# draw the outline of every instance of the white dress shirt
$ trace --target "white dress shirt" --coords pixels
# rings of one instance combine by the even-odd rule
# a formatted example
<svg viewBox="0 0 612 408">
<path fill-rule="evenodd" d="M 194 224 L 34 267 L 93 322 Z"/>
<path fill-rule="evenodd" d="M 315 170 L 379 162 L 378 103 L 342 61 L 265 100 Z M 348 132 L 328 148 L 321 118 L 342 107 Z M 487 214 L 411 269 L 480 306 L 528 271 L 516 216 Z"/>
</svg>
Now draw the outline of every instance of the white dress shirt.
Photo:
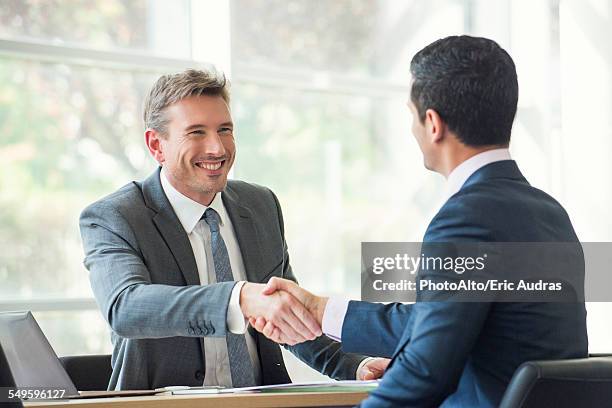
<svg viewBox="0 0 612 408">
<path fill-rule="evenodd" d="M 216 277 L 211 245 L 211 233 L 208 224 L 201 218 L 208 207 L 201 204 L 189 198 L 178 191 L 171 185 L 167 178 L 165 170 L 163 166 L 159 176 L 163 190 L 189 239 L 195 259 L 201 285 L 216 284 Z M 246 330 L 247 324 L 240 307 L 239 300 L 240 290 L 245 282 L 246 276 L 244 264 L 233 226 L 221 198 L 221 194 L 217 194 L 209 206 L 219 214 L 220 220 L 219 228 L 227 249 L 234 280 L 238 281 L 231 294 L 226 319 L 228 330 L 233 333 L 245 335 L 247 348 L 252 361 L 255 373 L 255 380 L 259 385 L 261 378 L 260 363 L 255 342 L 252 336 Z M 205 369 L 204 385 L 217 385 L 231 387 L 232 385 L 227 346 L 225 337 L 204 337 Z"/>
<path fill-rule="evenodd" d="M 475 155 L 461 163 L 454 169 L 452 170 L 447 179 L 446 187 L 443 202 L 437 209 L 439 210 L 446 201 L 458 192 L 471 175 L 484 166 L 498 161 L 511 160 L 510 154 L 508 148 L 500 148 L 486 151 Z M 331 297 L 328 301 L 324 313 L 322 321 L 322 330 L 324 334 L 336 341 L 341 341 L 341 336 L 343 324 L 349 304 L 349 299 L 338 297 Z"/>
</svg>

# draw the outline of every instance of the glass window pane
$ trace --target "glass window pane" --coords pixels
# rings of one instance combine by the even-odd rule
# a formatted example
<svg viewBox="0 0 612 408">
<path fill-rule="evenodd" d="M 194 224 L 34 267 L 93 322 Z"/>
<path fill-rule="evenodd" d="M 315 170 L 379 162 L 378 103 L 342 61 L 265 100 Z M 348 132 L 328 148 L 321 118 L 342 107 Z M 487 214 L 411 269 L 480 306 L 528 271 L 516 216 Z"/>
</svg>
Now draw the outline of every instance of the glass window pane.
<svg viewBox="0 0 612 408">
<path fill-rule="evenodd" d="M 424 44 L 440 37 L 445 33 L 454 34 L 463 30 L 464 20 L 464 1 L 435 0 L 431 2 L 353 0 L 347 1 L 305 0 L 232 0 L 232 41 L 233 53 L 236 57 L 232 63 L 236 74 L 254 67 L 283 67 L 295 70 L 324 70 L 350 76 L 382 78 L 405 83 L 409 81 L 408 72 L 410 57 Z"/>
<path fill-rule="evenodd" d="M 66 43 L 104 49 L 121 48 L 143 50 L 164 56 L 179 57 L 190 57 L 190 39 L 189 0 L 181 0 L 169 2 L 162 0 L 52 0 L 46 1 L 24 0 L 5 0 L 0 6 L 0 37 L 19 39 L 30 38 L 52 42 L 56 44 Z"/>
<path fill-rule="evenodd" d="M 91 295 L 87 274 L 82 264 L 83 254 L 78 228 L 79 214 L 86 205 L 132 180 L 148 174 L 155 166 L 145 149 L 142 137 L 141 108 L 143 96 L 154 81 L 154 76 L 127 72 L 80 68 L 58 64 L 49 64 L 0 58 L 0 161 L 3 167 L 0 173 L 0 248 L 0 296 L 7 298 L 20 298 L 57 296 L 84 297 Z"/>
<path fill-rule="evenodd" d="M 279 197 L 283 208 L 292 265 L 297 276 L 309 289 L 359 296 L 361 241 L 421 240 L 424 228 L 419 224 L 429 213 L 441 190 L 442 179 L 424 170 L 420 151 L 410 132 L 411 117 L 403 96 L 373 99 L 357 96 L 336 95 L 262 87 L 250 84 L 238 84 L 233 89 L 233 113 L 236 126 L 237 147 L 236 178 L 259 183 L 270 187 Z"/>
<path fill-rule="evenodd" d="M 58 356 L 92 354 L 110 354 L 112 349 L 110 339 L 108 326 L 98 310 L 94 311 L 64 311 L 34 312 L 33 314 L 45 335 Z"/>
</svg>

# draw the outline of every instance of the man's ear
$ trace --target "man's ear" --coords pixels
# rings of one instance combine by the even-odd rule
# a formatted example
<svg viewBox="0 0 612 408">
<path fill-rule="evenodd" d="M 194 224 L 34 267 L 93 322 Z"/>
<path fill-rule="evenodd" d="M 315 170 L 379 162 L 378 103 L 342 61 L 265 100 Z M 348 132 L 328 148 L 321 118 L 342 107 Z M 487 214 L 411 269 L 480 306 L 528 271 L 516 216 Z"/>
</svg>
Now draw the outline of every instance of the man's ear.
<svg viewBox="0 0 612 408">
<path fill-rule="evenodd" d="M 437 143 L 443 140 L 445 136 L 446 130 L 446 125 L 440 116 L 435 110 L 431 109 L 427 109 L 425 113 L 425 127 L 429 138 L 431 143 Z"/>
<path fill-rule="evenodd" d="M 146 145 L 150 153 L 157 162 L 161 165 L 165 161 L 161 138 L 162 139 L 161 133 L 154 129 L 148 128 L 144 133 Z"/>
</svg>

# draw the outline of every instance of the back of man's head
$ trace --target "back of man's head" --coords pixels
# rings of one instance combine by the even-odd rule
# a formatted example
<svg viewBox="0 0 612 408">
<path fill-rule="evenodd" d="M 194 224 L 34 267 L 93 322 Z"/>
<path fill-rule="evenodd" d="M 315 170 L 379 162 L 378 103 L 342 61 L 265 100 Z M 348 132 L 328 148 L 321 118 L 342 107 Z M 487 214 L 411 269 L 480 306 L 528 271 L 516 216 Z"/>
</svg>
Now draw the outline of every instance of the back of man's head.
<svg viewBox="0 0 612 408">
<path fill-rule="evenodd" d="M 483 38 L 467 36 L 451 36 L 436 41 L 419 51 L 413 58 L 411 64 L 412 83 L 411 98 L 418 112 L 420 121 L 424 122 L 426 109 L 434 109 L 463 144 L 474 147 L 494 145 L 505 146 L 509 144 L 512 125 L 517 110 L 518 94 L 518 84 L 515 66 L 509 54 L 494 41 Z"/>
</svg>

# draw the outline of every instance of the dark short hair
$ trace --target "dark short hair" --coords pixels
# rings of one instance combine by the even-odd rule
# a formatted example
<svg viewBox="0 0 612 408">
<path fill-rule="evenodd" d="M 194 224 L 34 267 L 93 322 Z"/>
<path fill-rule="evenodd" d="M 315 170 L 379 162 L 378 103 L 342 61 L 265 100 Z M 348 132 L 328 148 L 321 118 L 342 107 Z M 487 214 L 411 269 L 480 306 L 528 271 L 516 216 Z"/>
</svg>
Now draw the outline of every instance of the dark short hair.
<svg viewBox="0 0 612 408">
<path fill-rule="evenodd" d="M 513 120 L 517 111 L 518 93 L 518 84 L 515 66 L 511 56 L 495 42 L 489 39 L 462 35 L 464 36 L 452 36 L 437 40 L 421 50 L 413 57 L 410 67 L 413 81 L 410 98 L 416 107 L 421 123 L 425 120 L 426 109 L 433 109 L 439 114 L 451 131 L 455 133 L 461 142 L 469 146 L 504 145 L 509 144 Z"/>
</svg>

